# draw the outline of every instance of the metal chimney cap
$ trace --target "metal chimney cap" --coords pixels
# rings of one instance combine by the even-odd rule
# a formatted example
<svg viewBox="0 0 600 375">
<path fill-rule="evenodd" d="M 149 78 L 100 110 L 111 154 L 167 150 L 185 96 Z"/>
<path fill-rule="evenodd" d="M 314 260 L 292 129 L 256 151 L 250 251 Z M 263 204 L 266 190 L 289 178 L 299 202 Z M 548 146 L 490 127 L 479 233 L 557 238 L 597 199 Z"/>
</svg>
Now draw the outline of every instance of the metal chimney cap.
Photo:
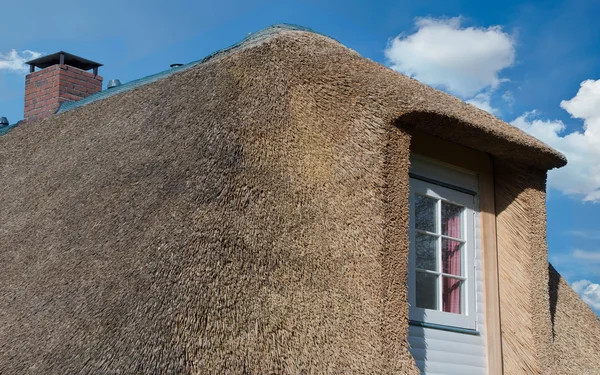
<svg viewBox="0 0 600 375">
<path fill-rule="evenodd" d="M 170 67 L 173 68 L 179 67 L 184 65 L 185 64 L 177 63 L 173 63 L 175 64 L 170 64 Z"/>
<path fill-rule="evenodd" d="M 0 128 L 5 127 L 9 125 L 8 119 L 5 117 L 0 117 Z"/>
<path fill-rule="evenodd" d="M 121 84 L 120 80 L 116 79 L 112 79 L 111 81 L 110 79 L 107 85 L 107 89 L 110 89 L 116 87 L 121 86 Z"/>
</svg>

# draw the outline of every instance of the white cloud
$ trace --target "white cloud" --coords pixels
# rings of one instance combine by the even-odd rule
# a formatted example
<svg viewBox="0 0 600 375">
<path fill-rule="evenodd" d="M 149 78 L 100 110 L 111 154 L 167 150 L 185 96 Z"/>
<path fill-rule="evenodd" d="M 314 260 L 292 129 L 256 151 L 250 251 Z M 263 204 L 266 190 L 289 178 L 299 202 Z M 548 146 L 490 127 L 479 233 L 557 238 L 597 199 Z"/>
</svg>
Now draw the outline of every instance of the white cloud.
<svg viewBox="0 0 600 375">
<path fill-rule="evenodd" d="M 483 91 L 496 88 L 504 79 L 499 76 L 500 71 L 514 64 L 515 54 L 514 39 L 502 30 L 501 26 L 493 26 L 488 28 L 462 27 L 460 17 L 446 19 L 421 18 L 416 21 L 417 31 L 411 35 L 402 34 L 392 39 L 385 50 L 385 55 L 390 64 L 391 68 L 427 84 L 441 88 L 461 97 L 480 104 L 485 102 L 475 97 Z"/>
<path fill-rule="evenodd" d="M 561 108 L 565 109 L 572 117 L 582 119 L 584 123 L 583 132 L 577 131 L 562 135 L 566 126 L 560 121 L 552 121 L 539 119 L 535 111 L 526 113 L 514 120 L 512 124 L 538 138 L 550 146 L 565 154 L 569 162 L 567 166 L 557 170 L 549 171 L 548 184 L 566 194 L 581 197 L 585 201 L 600 202 L 600 80 L 587 80 L 581 83 L 581 88 L 573 99 L 560 102 Z"/>
<path fill-rule="evenodd" d="M 500 111 L 496 108 L 492 107 L 491 102 L 491 95 L 488 91 L 477 95 L 473 98 L 465 101 L 466 103 L 474 105 L 476 107 L 495 115 L 499 115 Z"/>
<path fill-rule="evenodd" d="M 598 127 L 600 122 L 600 80 L 586 80 L 581 83 L 580 88 L 576 96 L 570 100 L 562 101 L 560 106 L 572 115 L 573 117 L 583 119 L 587 121 L 593 121 L 595 126 Z M 589 128 L 589 124 L 587 124 L 586 128 Z"/>
<path fill-rule="evenodd" d="M 0 53 L 0 70 L 6 70 L 12 72 L 23 73 L 28 71 L 28 66 L 24 63 L 30 60 L 35 59 L 41 56 L 41 53 L 33 51 L 27 50 L 19 52 L 13 49 L 9 52 L 5 54 Z"/>
<path fill-rule="evenodd" d="M 572 283 L 572 287 L 574 291 L 578 293 L 585 302 L 595 310 L 600 310 L 600 284 L 593 283 L 588 280 L 580 280 Z"/>
<path fill-rule="evenodd" d="M 509 91 L 507 91 L 503 93 L 502 97 L 503 101 L 509 105 L 509 106 L 513 106 L 515 102 L 515 99 L 513 93 Z"/>
</svg>

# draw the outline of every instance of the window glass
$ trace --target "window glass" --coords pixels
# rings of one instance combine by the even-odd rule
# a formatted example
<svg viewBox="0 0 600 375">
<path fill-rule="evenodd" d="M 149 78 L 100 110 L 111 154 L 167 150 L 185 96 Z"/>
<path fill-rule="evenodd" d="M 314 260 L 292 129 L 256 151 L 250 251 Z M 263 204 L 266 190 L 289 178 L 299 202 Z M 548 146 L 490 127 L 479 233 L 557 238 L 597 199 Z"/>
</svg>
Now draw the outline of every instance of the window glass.
<svg viewBox="0 0 600 375">
<path fill-rule="evenodd" d="M 437 237 L 428 234 L 416 233 L 415 236 L 416 262 L 416 267 L 420 269 L 425 269 L 435 271 L 438 269 L 436 264 L 437 258 Z"/>
<path fill-rule="evenodd" d="M 462 222 L 462 213 L 465 208 L 445 201 L 441 201 L 441 218 L 442 234 L 454 238 L 463 239 Z"/>
<path fill-rule="evenodd" d="M 416 305 L 421 308 L 437 310 L 438 282 L 437 280 L 438 276 L 433 274 L 421 272 L 416 272 Z"/>
<path fill-rule="evenodd" d="M 416 212 L 415 223 L 416 229 L 431 232 L 436 232 L 437 214 L 436 206 L 437 200 L 433 198 L 425 196 L 420 194 L 415 194 L 415 214 Z"/>
<path fill-rule="evenodd" d="M 460 276 L 462 275 L 462 251 L 463 243 L 459 241 L 442 238 L 441 242 L 442 244 L 441 248 L 442 264 L 442 272 L 445 273 Z"/>
<path fill-rule="evenodd" d="M 442 311 L 451 313 L 460 314 L 462 313 L 462 286 L 463 282 L 457 279 L 443 276 L 442 281 Z"/>
</svg>

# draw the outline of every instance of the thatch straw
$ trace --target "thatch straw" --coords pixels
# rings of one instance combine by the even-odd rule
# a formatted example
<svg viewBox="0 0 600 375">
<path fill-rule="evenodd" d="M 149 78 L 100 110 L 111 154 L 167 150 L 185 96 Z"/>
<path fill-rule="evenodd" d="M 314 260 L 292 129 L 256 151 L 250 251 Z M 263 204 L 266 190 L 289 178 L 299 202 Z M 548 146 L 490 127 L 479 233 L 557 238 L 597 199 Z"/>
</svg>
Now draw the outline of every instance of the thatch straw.
<svg viewBox="0 0 600 375">
<path fill-rule="evenodd" d="M 160 81 L 38 122 L 23 124 L 0 138 L 0 224 L 0 374 L 106 373 L 304 373 L 417 374 L 406 343 L 407 313 L 405 286 L 408 137 L 393 124 L 398 120 L 507 160 L 546 169 L 565 164 L 562 155 L 507 124 L 467 104 L 367 60 L 326 37 L 299 31 L 285 31 Z M 513 287 L 523 286 L 512 321 L 524 324 L 523 338 L 516 338 L 515 350 L 534 343 L 532 283 L 525 268 L 519 265 Z M 500 221 L 507 224 L 502 236 L 522 238 L 528 246 L 502 247 L 511 261 L 521 261 L 523 253 L 542 243 L 529 235 L 529 221 L 510 226 L 511 218 L 526 215 L 519 194 Z M 539 367 L 538 355 L 524 354 L 523 362 L 532 369 Z"/>
<path fill-rule="evenodd" d="M 548 353 L 551 357 L 547 373 L 556 375 L 567 374 L 596 375 L 600 368 L 600 319 L 581 299 L 551 265 L 549 267 L 550 310 L 552 317 L 552 350 Z"/>
<path fill-rule="evenodd" d="M 495 166 L 498 243 L 504 370 L 506 374 L 597 374 L 600 367 L 600 320 L 560 277 L 552 267 L 548 275 L 546 236 L 545 188 L 546 173 L 542 170 L 497 160 Z"/>
<path fill-rule="evenodd" d="M 540 242 L 533 237 L 532 229 L 543 229 L 534 225 L 533 213 L 538 213 L 533 203 L 536 192 L 530 187 L 537 182 L 530 170 L 524 167 L 498 161 L 495 166 L 497 223 L 498 243 L 498 255 L 502 336 L 503 344 L 504 370 L 506 374 L 542 374 L 542 359 L 538 350 L 538 342 L 539 336 L 536 312 L 537 305 L 533 302 L 539 286 L 545 287 L 544 271 L 540 274 L 536 266 L 537 256 L 545 251 L 545 239 Z M 541 297 L 547 298 L 548 294 L 542 292 Z M 543 182 L 546 175 L 542 175 Z M 541 321 L 545 325 L 547 321 Z"/>
</svg>

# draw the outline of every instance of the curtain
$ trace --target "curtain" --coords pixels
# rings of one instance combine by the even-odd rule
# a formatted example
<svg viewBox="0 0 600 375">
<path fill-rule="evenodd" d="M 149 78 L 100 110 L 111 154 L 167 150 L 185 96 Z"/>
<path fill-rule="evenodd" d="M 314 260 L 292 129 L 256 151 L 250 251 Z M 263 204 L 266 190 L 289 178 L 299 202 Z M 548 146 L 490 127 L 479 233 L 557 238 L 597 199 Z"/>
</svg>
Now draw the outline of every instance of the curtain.
<svg viewBox="0 0 600 375">
<path fill-rule="evenodd" d="M 446 312 L 461 314 L 461 280 L 447 277 L 443 277 L 442 284 L 442 297 L 443 311 Z M 461 275 L 461 242 L 447 239 L 442 239 L 442 260 L 443 272 L 459 276 Z M 446 234 L 451 237 L 457 238 L 461 238 L 461 211 L 444 219 L 442 225 L 446 230 Z"/>
</svg>

